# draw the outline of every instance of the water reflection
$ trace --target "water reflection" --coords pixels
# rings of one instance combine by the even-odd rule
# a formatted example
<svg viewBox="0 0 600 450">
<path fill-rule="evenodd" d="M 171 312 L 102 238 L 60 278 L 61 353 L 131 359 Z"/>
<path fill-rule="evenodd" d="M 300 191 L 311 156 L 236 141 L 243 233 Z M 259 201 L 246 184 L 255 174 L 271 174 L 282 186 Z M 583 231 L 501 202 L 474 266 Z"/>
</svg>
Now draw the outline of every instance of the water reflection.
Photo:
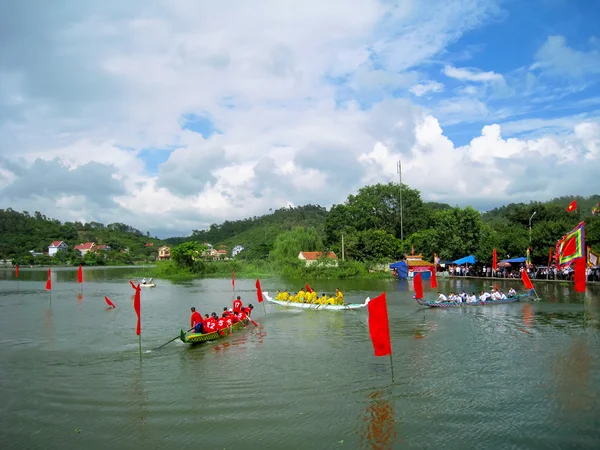
<svg viewBox="0 0 600 450">
<path fill-rule="evenodd" d="M 80 304 L 81 303 L 83 302 L 83 295 L 80 291 L 77 296 L 77 300 Z"/>
<path fill-rule="evenodd" d="M 131 382 L 129 390 L 133 405 L 135 406 L 134 424 L 144 426 L 147 419 L 147 398 L 144 390 L 142 374 L 142 366 L 136 368 L 130 378 Z"/>
<path fill-rule="evenodd" d="M 44 342 L 51 345 L 54 341 L 55 330 L 54 325 L 53 311 L 51 307 L 49 307 L 44 309 L 44 335 L 45 337 Z"/>
<path fill-rule="evenodd" d="M 360 442 L 360 448 L 381 450 L 393 448 L 394 443 L 397 437 L 397 433 L 395 430 L 396 421 L 395 416 L 395 412 L 389 400 L 389 395 L 382 390 L 377 390 L 368 394 L 369 402 L 357 425 Z"/>
</svg>

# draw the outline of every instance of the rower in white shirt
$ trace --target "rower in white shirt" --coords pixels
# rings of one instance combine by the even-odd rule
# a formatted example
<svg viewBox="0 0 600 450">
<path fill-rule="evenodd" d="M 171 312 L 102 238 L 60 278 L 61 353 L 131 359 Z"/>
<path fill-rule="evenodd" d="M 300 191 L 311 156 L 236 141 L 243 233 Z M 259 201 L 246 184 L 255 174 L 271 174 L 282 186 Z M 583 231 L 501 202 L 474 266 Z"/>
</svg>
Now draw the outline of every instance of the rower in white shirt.
<svg viewBox="0 0 600 450">
<path fill-rule="evenodd" d="M 511 287 L 509 290 L 508 295 L 508 297 L 513 297 L 517 295 L 517 294 L 515 289 Z"/>
<path fill-rule="evenodd" d="M 436 301 L 436 303 L 445 302 L 447 301 L 447 297 L 443 294 L 444 293 L 438 292 L 438 297 Z"/>
<path fill-rule="evenodd" d="M 507 298 L 506 294 L 502 291 L 500 291 L 500 299 L 502 300 L 506 300 Z"/>
<path fill-rule="evenodd" d="M 483 290 L 480 294 L 479 299 L 483 302 L 487 301 L 491 296 L 488 292 L 483 292 Z"/>
</svg>

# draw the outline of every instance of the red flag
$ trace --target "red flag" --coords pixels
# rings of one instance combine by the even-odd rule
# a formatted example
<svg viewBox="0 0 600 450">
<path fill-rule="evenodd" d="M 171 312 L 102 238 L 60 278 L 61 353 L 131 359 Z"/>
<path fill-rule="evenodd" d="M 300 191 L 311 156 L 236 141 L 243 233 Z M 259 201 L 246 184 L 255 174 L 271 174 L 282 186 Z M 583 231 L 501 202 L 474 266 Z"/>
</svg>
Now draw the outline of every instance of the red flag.
<svg viewBox="0 0 600 450">
<path fill-rule="evenodd" d="M 48 271 L 48 278 L 52 277 L 51 276 L 51 269 L 49 266 Z"/>
<path fill-rule="evenodd" d="M 19 267 L 18 263 L 15 267 L 15 270 L 16 278 L 19 278 Z"/>
<path fill-rule="evenodd" d="M 493 250 L 493 255 L 492 268 L 495 272 L 496 271 L 498 270 L 497 263 L 497 251 L 495 247 Z"/>
<path fill-rule="evenodd" d="M 576 200 L 573 200 L 567 207 L 566 209 L 569 213 L 577 209 L 577 205 Z"/>
<path fill-rule="evenodd" d="M 259 279 L 257 279 L 256 282 L 257 294 L 257 298 L 259 303 L 263 302 L 263 296 L 261 287 Z"/>
<path fill-rule="evenodd" d="M 392 354 L 388 317 L 386 298 L 385 292 L 373 299 L 368 303 L 369 321 L 369 329 L 370 335 L 374 349 L 375 356 L 384 356 Z"/>
<path fill-rule="evenodd" d="M 48 271 L 48 277 L 46 283 L 45 289 L 47 290 L 51 290 L 51 270 L 49 266 Z"/>
<path fill-rule="evenodd" d="M 432 289 L 437 288 L 437 286 L 436 269 L 435 265 L 433 266 L 432 266 L 431 270 L 430 285 Z"/>
<path fill-rule="evenodd" d="M 307 292 L 312 293 L 313 291 L 308 284 L 305 284 L 305 288 Z"/>
<path fill-rule="evenodd" d="M 577 258 L 574 263 L 574 278 L 575 292 L 582 293 L 586 291 L 586 263 L 585 258 Z"/>
<path fill-rule="evenodd" d="M 529 290 L 534 288 L 532 283 L 530 279 L 526 270 L 522 270 L 521 273 L 521 278 L 524 284 L 525 288 Z"/>
<path fill-rule="evenodd" d="M 136 292 L 134 298 L 134 308 L 138 317 L 136 329 L 136 334 L 139 335 L 141 334 L 141 297 L 140 299 L 141 288 L 139 284 L 136 286 L 130 279 L 130 283 L 133 288 L 134 288 Z"/>
<path fill-rule="evenodd" d="M 235 289 L 235 271 L 232 271 L 232 287 L 234 291 Z"/>
<path fill-rule="evenodd" d="M 113 308 L 117 308 L 116 307 L 112 301 L 106 296 L 104 298 L 107 304 Z"/>
<path fill-rule="evenodd" d="M 83 283 L 83 278 L 82 265 L 80 265 L 78 271 L 78 283 Z"/>
<path fill-rule="evenodd" d="M 415 293 L 415 298 L 419 299 L 423 299 L 423 295 L 422 280 L 421 273 L 414 274 L 413 281 Z"/>
<path fill-rule="evenodd" d="M 552 257 L 552 247 L 550 247 L 549 250 L 549 254 L 548 264 L 547 266 L 549 271 L 551 265 Z"/>
</svg>

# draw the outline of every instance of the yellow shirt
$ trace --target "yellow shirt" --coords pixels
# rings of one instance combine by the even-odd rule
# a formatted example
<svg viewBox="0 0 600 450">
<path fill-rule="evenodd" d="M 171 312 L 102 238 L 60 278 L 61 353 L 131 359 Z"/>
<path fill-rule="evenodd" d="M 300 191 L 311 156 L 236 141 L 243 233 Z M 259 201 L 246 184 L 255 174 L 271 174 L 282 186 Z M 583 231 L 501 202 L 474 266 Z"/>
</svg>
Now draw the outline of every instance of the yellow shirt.
<svg viewBox="0 0 600 450">
<path fill-rule="evenodd" d="M 299 290 L 301 291 L 298 291 L 297 297 L 301 298 L 305 298 L 305 292 L 303 290 Z"/>
<path fill-rule="evenodd" d="M 286 299 L 287 301 L 289 297 L 289 293 L 288 292 L 284 292 L 282 293 L 281 294 L 281 299 L 285 301 Z"/>
</svg>

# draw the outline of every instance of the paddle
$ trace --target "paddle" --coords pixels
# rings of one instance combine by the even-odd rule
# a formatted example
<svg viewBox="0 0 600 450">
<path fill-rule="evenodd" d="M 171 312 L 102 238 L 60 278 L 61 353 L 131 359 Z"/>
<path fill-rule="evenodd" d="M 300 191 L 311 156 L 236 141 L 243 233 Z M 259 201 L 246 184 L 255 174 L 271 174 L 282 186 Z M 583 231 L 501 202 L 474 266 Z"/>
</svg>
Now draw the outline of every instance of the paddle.
<svg viewBox="0 0 600 450">
<path fill-rule="evenodd" d="M 160 346 L 152 350 L 157 350 L 163 347 L 181 337 L 180 336 L 179 334 L 178 336 L 174 338 Z M 186 333 L 194 329 L 194 327 L 193 327 L 186 331 Z"/>
</svg>

